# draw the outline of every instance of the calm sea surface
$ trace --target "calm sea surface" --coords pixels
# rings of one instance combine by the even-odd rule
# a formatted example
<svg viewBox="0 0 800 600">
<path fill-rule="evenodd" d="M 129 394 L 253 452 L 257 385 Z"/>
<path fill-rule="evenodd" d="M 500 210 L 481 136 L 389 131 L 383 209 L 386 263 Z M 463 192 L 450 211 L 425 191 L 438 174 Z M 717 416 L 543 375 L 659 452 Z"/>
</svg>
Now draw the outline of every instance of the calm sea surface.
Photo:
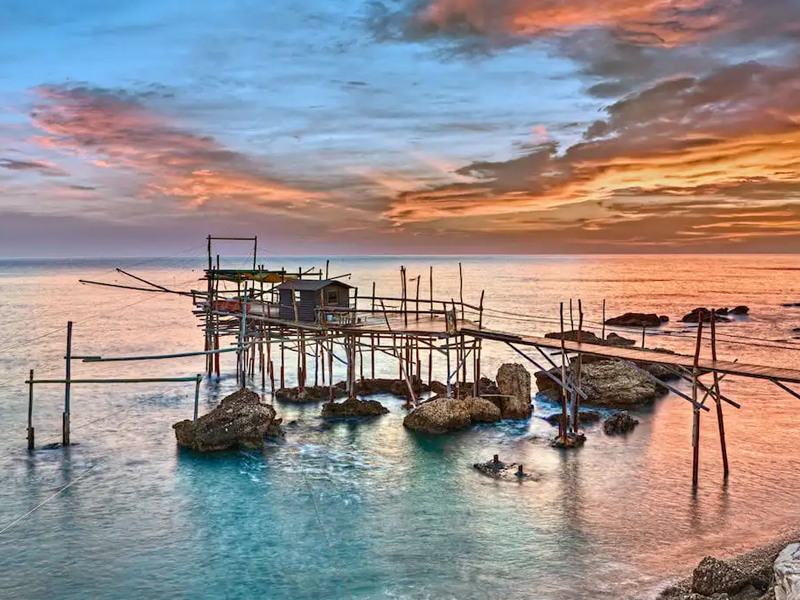
<svg viewBox="0 0 800 600">
<path fill-rule="evenodd" d="M 751 547 L 798 521 L 800 489 L 799 401 L 768 383 L 726 377 L 722 391 L 742 404 L 741 411 L 725 405 L 731 477 L 724 485 L 715 417 L 703 415 L 700 486 L 696 498 L 691 491 L 691 408 L 672 394 L 637 414 L 642 424 L 627 438 L 610 438 L 593 428 L 583 449 L 567 454 L 547 447 L 554 430 L 539 416 L 555 413 L 555 407 L 538 401 L 531 421 L 507 422 L 438 438 L 420 437 L 403 430 L 401 401 L 381 397 L 392 413 L 373 421 L 323 424 L 317 406 L 275 405 L 288 426 L 285 445 L 206 458 L 177 450 L 171 424 L 191 416 L 194 384 L 74 385 L 72 448 L 41 448 L 59 439 L 63 386 L 37 387 L 34 412 L 38 451 L 25 451 L 28 369 L 39 378 L 64 376 L 65 321 L 73 319 L 75 354 L 117 356 L 202 350 L 203 339 L 187 298 L 80 285 L 78 278 L 124 282 L 112 267 L 119 266 L 170 288 L 198 288 L 203 260 L 180 257 L 162 260 L 0 261 L 0 531 L 0 579 L 0 599 L 347 599 L 472 600 L 641 598 L 694 565 L 703 555 Z M 669 314 L 671 335 L 651 336 L 647 344 L 691 352 L 693 330 L 676 321 L 695 306 L 751 306 L 750 318 L 719 326 L 721 358 L 800 368 L 800 340 L 792 340 L 792 327 L 800 327 L 800 308 L 781 308 L 781 302 L 800 302 L 800 259 L 788 256 L 503 257 L 463 259 L 465 300 L 477 303 L 482 288 L 493 314 L 486 325 L 515 332 L 544 334 L 557 328 L 558 302 L 581 298 L 588 322 L 599 322 L 602 298 L 610 316 L 631 310 Z M 379 294 L 397 295 L 401 263 L 412 277 L 421 273 L 426 297 L 428 267 L 434 265 L 436 297 L 458 297 L 457 258 L 335 258 L 331 272 L 353 274 L 349 282 L 367 293 L 375 280 Z M 188 377 L 203 370 L 202 357 L 168 361 L 74 365 L 73 377 Z M 539 480 L 520 485 L 483 479 L 470 466 L 496 453 L 539 475 Z M 201 412 L 209 409 L 237 386 L 230 376 L 202 386 Z M 493 377 L 501 362 L 520 359 L 502 344 L 484 345 L 483 373 Z M 271 256 L 258 262 L 292 268 L 324 264 L 309 258 L 281 260 Z M 396 378 L 397 364 L 385 358 L 377 364 L 382 375 Z M 223 355 L 222 369 L 232 375 L 234 355 Z M 70 488 L 8 527 L 71 482 Z M 780 348 L 761 340 L 748 347 L 746 338 L 783 341 Z"/>
</svg>

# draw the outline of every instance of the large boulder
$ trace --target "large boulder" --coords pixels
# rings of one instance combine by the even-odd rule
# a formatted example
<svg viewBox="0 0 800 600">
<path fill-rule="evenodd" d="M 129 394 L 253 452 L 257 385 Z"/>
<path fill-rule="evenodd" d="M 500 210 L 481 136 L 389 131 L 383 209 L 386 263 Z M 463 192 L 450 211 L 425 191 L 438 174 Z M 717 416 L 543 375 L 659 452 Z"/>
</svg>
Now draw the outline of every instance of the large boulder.
<svg viewBox="0 0 800 600">
<path fill-rule="evenodd" d="M 608 435 L 615 435 L 626 434 L 633 430 L 638 425 L 639 421 L 631 416 L 627 411 L 622 411 L 611 416 L 605 419 L 603 423 L 604 432 Z"/>
<path fill-rule="evenodd" d="M 630 347 L 636 345 L 636 340 L 623 337 L 613 332 L 612 332 L 607 335 L 606 342 L 609 345 L 621 347 Z"/>
<path fill-rule="evenodd" d="M 581 403 L 590 406 L 624 408 L 643 405 L 652 402 L 663 390 L 643 374 L 624 362 L 611 359 L 604 359 L 583 364 L 581 371 L 581 388 L 587 396 Z M 543 372 L 536 372 L 535 376 L 538 389 L 552 399 L 558 399 L 560 392 L 560 386 Z M 561 368 L 550 369 L 551 374 L 560 379 Z M 574 362 L 569 368 L 574 368 Z"/>
<path fill-rule="evenodd" d="M 775 596 L 776 600 L 800 600 L 800 543 L 792 543 L 785 547 L 780 553 L 775 561 L 773 569 L 775 580 Z"/>
<path fill-rule="evenodd" d="M 620 316 L 610 318 L 605 321 L 606 325 L 616 326 L 635 327 L 639 328 L 644 327 L 658 327 L 664 322 L 670 320 L 665 316 L 660 316 L 654 313 L 641 313 L 629 312 Z"/>
<path fill-rule="evenodd" d="M 390 411 L 379 402 L 374 400 L 364 400 L 353 398 L 349 398 L 343 402 L 328 402 L 323 405 L 322 410 L 322 417 L 329 418 L 369 417 L 383 415 Z"/>
<path fill-rule="evenodd" d="M 434 434 L 443 434 L 468 427 L 474 423 L 499 421 L 501 417 L 500 410 L 491 402 L 485 399 L 472 397 L 462 398 L 444 398 L 440 397 L 426 402 L 413 409 L 404 419 L 403 424 L 408 429 Z"/>
<path fill-rule="evenodd" d="M 693 571 L 691 590 L 694 593 L 709 597 L 715 594 L 734 594 L 742 589 L 750 583 L 749 576 L 739 569 L 722 560 L 706 556 Z"/>
<path fill-rule="evenodd" d="M 531 403 L 532 394 L 531 385 L 531 375 L 521 364 L 513 363 L 505 363 L 499 368 L 496 379 L 499 407 L 502 419 L 525 419 L 530 417 L 532 412 Z"/>
<path fill-rule="evenodd" d="M 248 448 L 263 448 L 266 438 L 283 436 L 283 431 L 280 425 L 282 420 L 277 418 L 273 407 L 263 402 L 258 394 L 244 388 L 223 399 L 216 408 L 194 421 L 184 420 L 173 425 L 178 445 L 202 452 L 220 451 L 239 447 Z"/>
<path fill-rule="evenodd" d="M 582 410 L 578 412 L 578 422 L 579 426 L 583 426 L 590 425 L 599 421 L 602 419 L 602 415 L 595 411 L 584 411 Z M 563 422 L 563 414 L 559 412 L 545 417 L 543 419 L 552 425 L 557 426 Z M 568 416 L 567 422 L 570 417 Z"/>
<path fill-rule="evenodd" d="M 748 307 L 744 305 L 739 305 L 730 310 L 729 312 L 734 315 L 741 316 L 748 315 L 749 311 L 749 307 Z"/>
</svg>

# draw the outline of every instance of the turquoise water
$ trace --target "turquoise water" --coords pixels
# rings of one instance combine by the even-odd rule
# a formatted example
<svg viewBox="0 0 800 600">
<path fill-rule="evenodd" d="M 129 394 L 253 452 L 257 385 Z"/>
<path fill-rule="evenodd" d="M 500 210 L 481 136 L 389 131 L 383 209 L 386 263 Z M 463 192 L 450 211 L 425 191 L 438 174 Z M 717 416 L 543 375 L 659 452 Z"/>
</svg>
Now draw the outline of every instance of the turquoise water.
<svg viewBox="0 0 800 600">
<path fill-rule="evenodd" d="M 118 265 L 166 285 L 191 287 L 201 263 L 188 258 L 154 261 L 0 262 L 0 289 L 5 317 L 0 329 L 0 528 L 0 587 L 0 598 L 145 598 L 394 599 L 641 598 L 683 572 L 705 554 L 753 546 L 788 525 L 796 525 L 800 449 L 791 436 L 800 415 L 800 402 L 768 384 L 730 378 L 722 385 L 744 408 L 725 413 L 732 473 L 724 485 L 713 416 L 703 419 L 701 484 L 696 498 L 691 494 L 691 409 L 673 395 L 638 413 L 642 425 L 628 438 L 608 438 L 595 428 L 581 451 L 566 454 L 547 447 L 554 430 L 539 417 L 556 411 L 540 401 L 533 419 L 478 427 L 459 434 L 435 438 L 411 434 L 403 428 L 401 401 L 381 396 L 391 413 L 372 421 L 322 422 L 318 406 L 275 405 L 287 425 L 286 442 L 259 452 L 233 452 L 208 458 L 177 450 L 170 424 L 191 415 L 193 384 L 73 387 L 73 446 L 67 449 L 41 447 L 58 439 L 63 387 L 36 390 L 34 422 L 39 450 L 25 452 L 26 378 L 29 367 L 41 378 L 63 375 L 64 322 L 75 320 L 75 353 L 107 356 L 197 350 L 203 341 L 186 299 L 81 286 L 77 278 L 123 281 L 111 268 Z M 609 314 L 652 309 L 675 318 L 701 304 L 751 305 L 750 319 L 719 326 L 722 334 L 786 340 L 784 349 L 742 346 L 740 337 L 726 337 L 719 350 L 727 358 L 800 367 L 790 330 L 800 324 L 800 310 L 779 305 L 800 299 L 800 272 L 793 257 L 518 257 L 464 260 L 466 300 L 474 300 L 485 287 L 487 305 L 499 311 L 537 316 L 537 320 L 516 320 L 498 313 L 488 326 L 532 333 L 552 331 L 559 301 L 582 297 L 589 320 L 599 320 L 600 301 L 606 297 Z M 447 297 L 457 293 L 458 271 L 451 259 L 341 259 L 331 268 L 354 273 L 350 282 L 367 290 L 376 279 L 379 293 L 393 294 L 399 283 L 398 266 L 405 263 L 411 277 L 435 264 L 437 292 Z M 202 358 L 177 361 L 74 366 L 73 376 L 183 376 L 202 371 Z M 494 454 L 525 465 L 537 479 L 520 484 L 487 480 L 470 468 Z M 201 410 L 207 410 L 237 386 L 231 377 L 202 384 Z M 501 345 L 485 347 L 484 373 L 490 375 L 514 354 Z M 687 350 L 693 330 L 652 339 L 652 344 Z M 398 366 L 381 359 L 378 374 L 394 377 Z M 286 264 L 311 265 L 311 260 L 292 258 Z M 223 370 L 234 370 L 231 356 L 223 358 Z"/>
</svg>

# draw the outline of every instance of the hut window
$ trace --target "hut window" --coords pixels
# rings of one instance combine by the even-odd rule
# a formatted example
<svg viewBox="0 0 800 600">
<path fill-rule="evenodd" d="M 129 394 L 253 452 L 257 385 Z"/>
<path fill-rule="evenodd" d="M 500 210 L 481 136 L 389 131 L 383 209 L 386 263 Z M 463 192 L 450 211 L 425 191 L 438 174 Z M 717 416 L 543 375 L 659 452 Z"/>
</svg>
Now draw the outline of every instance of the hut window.
<svg viewBox="0 0 800 600">
<path fill-rule="evenodd" d="M 296 302 L 300 302 L 301 300 L 301 292 L 299 291 L 294 291 L 294 299 Z"/>
<path fill-rule="evenodd" d="M 338 290 L 332 289 L 334 290 L 326 290 L 326 304 L 339 304 L 339 294 Z"/>
</svg>

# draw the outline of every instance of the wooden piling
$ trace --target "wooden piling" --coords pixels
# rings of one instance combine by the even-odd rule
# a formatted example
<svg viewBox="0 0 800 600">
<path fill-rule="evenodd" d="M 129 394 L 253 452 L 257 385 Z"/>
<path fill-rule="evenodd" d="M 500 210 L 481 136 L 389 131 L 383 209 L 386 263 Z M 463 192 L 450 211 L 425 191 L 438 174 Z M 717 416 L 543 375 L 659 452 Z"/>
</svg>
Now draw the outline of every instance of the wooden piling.
<svg viewBox="0 0 800 600">
<path fill-rule="evenodd" d="M 65 362 L 66 363 L 65 390 L 65 394 L 64 411 L 62 417 L 62 445 L 67 447 L 70 443 L 70 425 L 71 409 L 70 404 L 71 382 L 72 338 L 73 321 L 67 322 L 67 336 Z"/>
<path fill-rule="evenodd" d="M 692 482 L 693 488 L 697 489 L 699 478 L 699 461 L 700 439 L 700 409 L 697 403 L 699 370 L 698 366 L 701 346 L 703 322 L 702 316 L 698 322 L 697 339 L 694 360 L 694 366 L 692 372 L 692 399 L 695 404 L 693 407 L 693 422 L 692 439 L 693 453 Z"/>
<path fill-rule="evenodd" d="M 559 424 L 559 436 L 562 440 L 566 438 L 566 434 L 568 419 L 567 405 L 566 372 L 566 354 L 564 336 L 564 303 L 560 302 L 560 322 L 561 344 L 561 360 L 562 382 L 561 386 L 562 408 L 562 417 Z"/>
<path fill-rule="evenodd" d="M 33 450 L 35 446 L 35 432 L 32 419 L 33 411 L 34 385 L 34 371 L 32 368 L 29 373 L 29 388 L 28 411 L 28 421 L 27 434 L 28 450 Z"/>
<path fill-rule="evenodd" d="M 193 421 L 196 422 L 198 418 L 199 406 L 200 384 L 201 384 L 202 376 L 201 374 L 198 374 L 196 380 L 194 402 Z"/>
<path fill-rule="evenodd" d="M 606 310 L 606 301 L 604 298 L 602 301 L 602 331 L 601 335 L 602 339 L 605 339 L 605 332 Z"/>
<path fill-rule="evenodd" d="M 461 308 L 461 318 L 463 321 L 465 317 L 464 312 L 463 284 L 463 275 L 462 264 L 463 263 L 459 262 L 459 293 Z"/>
<path fill-rule="evenodd" d="M 722 405 L 720 387 L 720 378 L 716 370 L 713 374 L 714 380 L 713 386 L 717 412 L 723 467 L 724 478 L 727 479 L 729 475 L 729 467 L 726 444 L 724 422 Z M 716 363 L 717 359 L 715 327 L 716 315 L 716 310 L 712 308 L 710 325 L 711 327 L 711 344 L 712 360 Z"/>
</svg>

